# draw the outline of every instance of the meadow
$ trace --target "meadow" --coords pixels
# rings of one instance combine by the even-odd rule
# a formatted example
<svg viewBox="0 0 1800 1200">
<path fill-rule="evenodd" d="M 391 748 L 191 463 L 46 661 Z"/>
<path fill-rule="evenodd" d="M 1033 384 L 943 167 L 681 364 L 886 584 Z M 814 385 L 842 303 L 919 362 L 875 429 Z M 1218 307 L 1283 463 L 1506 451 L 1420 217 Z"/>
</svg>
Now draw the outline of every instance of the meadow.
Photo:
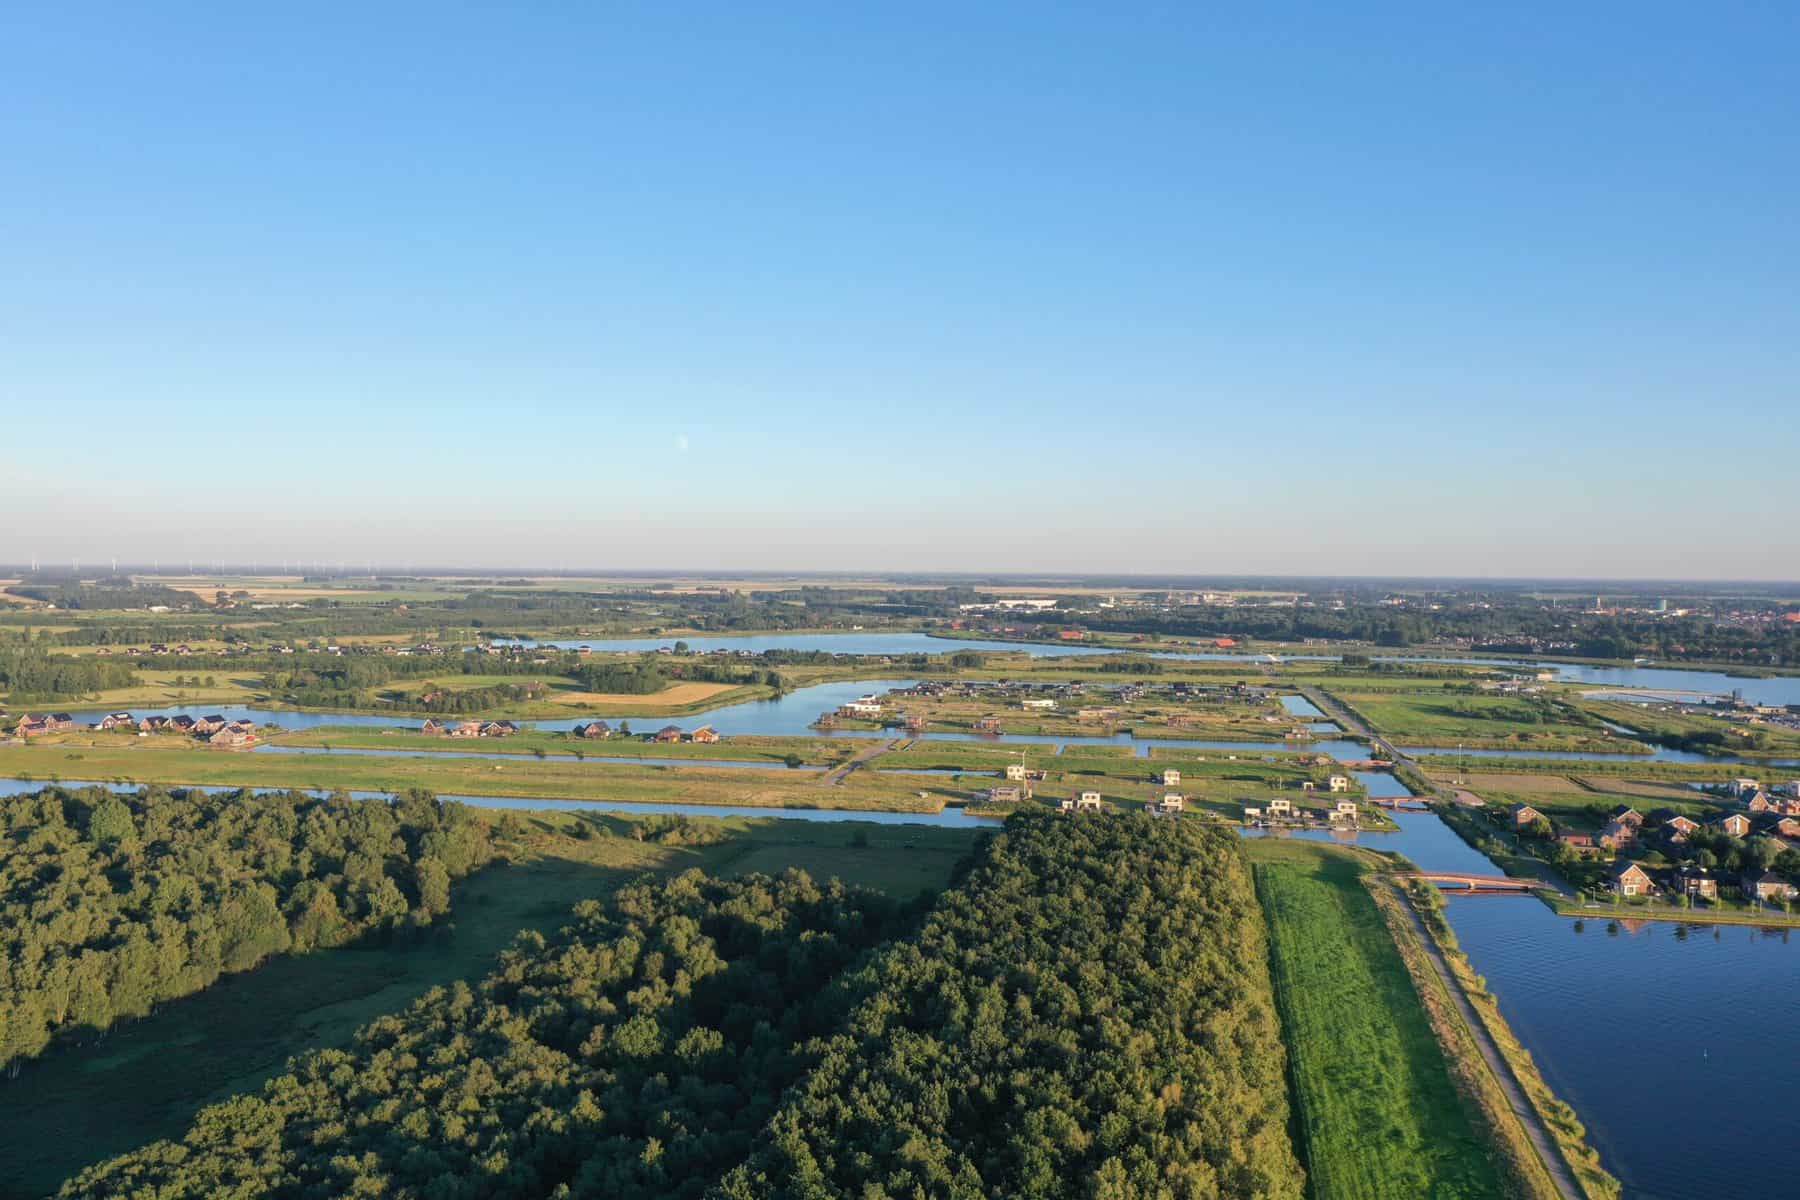
<svg viewBox="0 0 1800 1200">
<path fill-rule="evenodd" d="M 1506 1194 L 1490 1143 L 1475 1128 L 1384 918 L 1358 878 L 1368 866 L 1355 851 L 1294 841 L 1255 840 L 1245 843 L 1273 943 L 1272 965 L 1312 1198 L 1316 1200 L 1394 1200 L 1401 1197 L 1498 1197 Z"/>
</svg>

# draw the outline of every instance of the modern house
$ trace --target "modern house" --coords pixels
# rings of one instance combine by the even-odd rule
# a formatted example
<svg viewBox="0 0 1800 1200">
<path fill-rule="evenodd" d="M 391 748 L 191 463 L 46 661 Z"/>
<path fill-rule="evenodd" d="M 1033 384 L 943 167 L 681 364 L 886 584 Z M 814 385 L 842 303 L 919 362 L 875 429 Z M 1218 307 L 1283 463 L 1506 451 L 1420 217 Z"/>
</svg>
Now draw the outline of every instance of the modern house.
<svg viewBox="0 0 1800 1200">
<path fill-rule="evenodd" d="M 1161 784 L 1166 787 L 1177 786 L 1181 783 L 1181 774 L 1179 770 L 1171 768 L 1165 768 L 1161 774 Z"/>
<path fill-rule="evenodd" d="M 1359 809 L 1356 801 L 1349 799 L 1336 801 L 1330 817 L 1333 822 L 1348 822 L 1354 824 L 1359 820 Z"/>
<path fill-rule="evenodd" d="M 1654 882 L 1648 872 L 1638 863 L 1630 861 L 1621 861 L 1612 870 L 1610 878 L 1611 887 L 1617 894 L 1628 897 L 1653 894 L 1655 890 Z"/>
<path fill-rule="evenodd" d="M 1334 774 L 1329 777 L 1328 781 L 1329 791 L 1333 793 L 1342 793 L 1350 790 L 1351 780 L 1348 776 Z"/>
<path fill-rule="evenodd" d="M 1276 797 L 1267 802 L 1267 815 L 1271 818 L 1277 818 L 1290 819 L 1295 815 L 1292 802 L 1284 798 Z"/>
<path fill-rule="evenodd" d="M 1005 779 L 1016 781 L 1023 781 L 1027 775 L 1026 769 L 1023 763 L 1010 763 L 1005 768 Z"/>
<path fill-rule="evenodd" d="M 1161 799 L 1156 806 L 1161 813 L 1179 813 L 1185 810 L 1185 797 L 1178 793 L 1167 793 Z"/>
<path fill-rule="evenodd" d="M 1018 803 L 1022 798 L 1022 792 L 1019 787 L 1011 785 L 997 785 L 987 790 L 987 798 L 990 802 L 999 803 Z"/>
<path fill-rule="evenodd" d="M 1101 792 L 1094 790 L 1084 790 L 1075 794 L 1073 809 L 1078 812 L 1099 812 L 1102 808 Z"/>
</svg>

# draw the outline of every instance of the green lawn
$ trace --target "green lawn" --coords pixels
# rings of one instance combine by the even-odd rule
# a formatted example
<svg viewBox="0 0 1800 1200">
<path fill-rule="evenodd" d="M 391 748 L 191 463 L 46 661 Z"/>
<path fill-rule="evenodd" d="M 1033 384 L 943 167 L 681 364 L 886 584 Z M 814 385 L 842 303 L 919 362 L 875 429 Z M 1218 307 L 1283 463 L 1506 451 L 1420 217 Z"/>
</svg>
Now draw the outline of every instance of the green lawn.
<svg viewBox="0 0 1800 1200">
<path fill-rule="evenodd" d="M 0 1088 L 0 1198 L 43 1196 L 84 1165 L 163 1137 L 178 1136 L 201 1105 L 258 1087 L 296 1053 L 346 1042 L 357 1028 L 380 1015 L 398 1010 L 431 987 L 480 977 L 520 930 L 555 928 L 575 901 L 604 893 L 642 872 L 702 868 L 719 873 L 778 872 L 794 865 L 820 878 L 835 876 L 903 898 L 948 885 L 953 867 L 975 844 L 970 831 L 861 824 L 729 819 L 715 823 L 733 835 L 722 844 L 692 847 L 663 846 L 625 836 L 632 823 L 603 815 L 550 812 L 517 814 L 527 825 L 528 859 L 511 866 L 491 868 L 459 884 L 453 894 L 453 931 L 416 944 L 347 948 L 276 959 L 116 1029 L 92 1044 L 60 1044 Z M 604 833 L 583 841 L 564 835 L 579 822 Z"/>
<path fill-rule="evenodd" d="M 1473 1126 L 1383 917 L 1357 879 L 1361 866 L 1355 854 L 1315 843 L 1252 840 L 1245 842 L 1272 937 L 1272 963 L 1312 1196 L 1317 1200 L 1464 1200 L 1505 1195 L 1489 1144 Z"/>
<path fill-rule="evenodd" d="M 1643 749 L 1626 737 L 1609 735 L 1595 720 L 1557 702 L 1544 710 L 1530 698 L 1431 690 L 1393 692 L 1332 686 L 1330 695 L 1362 718 L 1379 733 L 1400 743 L 1453 747 L 1461 743 L 1473 748 L 1564 750 L 1633 753 Z"/>
</svg>

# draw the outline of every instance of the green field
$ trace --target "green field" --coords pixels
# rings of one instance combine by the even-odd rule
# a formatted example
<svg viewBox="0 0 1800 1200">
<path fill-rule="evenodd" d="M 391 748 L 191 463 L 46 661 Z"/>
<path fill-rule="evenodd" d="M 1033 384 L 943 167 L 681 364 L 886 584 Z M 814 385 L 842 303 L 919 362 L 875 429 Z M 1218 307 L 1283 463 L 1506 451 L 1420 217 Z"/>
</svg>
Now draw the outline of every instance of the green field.
<svg viewBox="0 0 1800 1200">
<path fill-rule="evenodd" d="M 1645 749 L 1630 739 L 1611 735 L 1596 720 L 1554 700 L 1535 704 L 1533 698 L 1432 690 L 1389 691 L 1332 685 L 1329 694 L 1383 735 L 1405 744 L 1451 747 L 1461 744 L 1476 748 L 1634 753 Z"/>
<path fill-rule="evenodd" d="M 522 862 L 484 870 L 455 887 L 450 927 L 417 944 L 344 948 L 272 960 L 253 971 L 233 976 L 88 1044 L 63 1043 L 0 1087 L 0 1198 L 42 1196 L 82 1166 L 162 1137 L 179 1135 L 201 1105 L 256 1088 L 300 1051 L 345 1043 L 356 1029 L 382 1014 L 396 1011 L 433 986 L 480 977 L 520 930 L 558 927 L 573 902 L 609 891 L 642 872 L 703 868 L 722 876 L 800 868 L 819 878 L 834 876 L 902 898 L 947 885 L 955 864 L 975 845 L 972 832 L 924 827 L 732 819 L 703 823 L 731 834 L 722 844 L 668 847 L 628 837 L 632 822 L 590 814 L 523 813 Z M 583 823 L 600 835 L 582 840 L 566 834 Z"/>
<path fill-rule="evenodd" d="M 1256 888 L 1271 930 L 1273 966 L 1312 1198 L 1316 1200 L 1383 1200 L 1497 1197 L 1505 1194 L 1490 1145 L 1473 1126 L 1388 927 L 1357 876 L 1365 865 L 1356 853 L 1314 843 L 1252 839 L 1245 844 L 1254 864 Z"/>
</svg>

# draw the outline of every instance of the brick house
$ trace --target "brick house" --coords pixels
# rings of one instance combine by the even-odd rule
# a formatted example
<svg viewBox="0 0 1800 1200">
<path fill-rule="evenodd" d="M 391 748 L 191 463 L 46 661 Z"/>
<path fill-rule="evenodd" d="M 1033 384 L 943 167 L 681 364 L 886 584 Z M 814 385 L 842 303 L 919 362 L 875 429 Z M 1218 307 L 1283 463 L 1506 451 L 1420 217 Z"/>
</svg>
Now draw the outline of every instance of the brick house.
<svg viewBox="0 0 1800 1200">
<path fill-rule="evenodd" d="M 574 735 L 579 738 L 590 739 L 607 738 L 611 733 L 611 726 L 604 720 L 595 720 L 576 726 L 573 730 Z"/>
<path fill-rule="evenodd" d="M 1547 819 L 1541 811 L 1528 804 L 1519 803 L 1511 806 L 1509 813 L 1510 822 L 1515 829 L 1525 827 L 1540 819 Z"/>
<path fill-rule="evenodd" d="M 679 726 L 669 725 L 657 731 L 653 736 L 652 740 L 657 743 L 671 743 L 680 742 L 684 735 Z"/>
<path fill-rule="evenodd" d="M 721 736 L 711 725 L 704 725 L 697 728 L 688 736 L 692 742 L 707 744 L 716 743 L 721 740 Z"/>
<path fill-rule="evenodd" d="M 1628 897 L 1642 895 L 1647 896 L 1656 892 L 1654 882 L 1648 872 L 1636 862 L 1624 861 L 1616 865 L 1610 875 L 1610 883 L 1613 890 L 1619 895 Z"/>
</svg>

